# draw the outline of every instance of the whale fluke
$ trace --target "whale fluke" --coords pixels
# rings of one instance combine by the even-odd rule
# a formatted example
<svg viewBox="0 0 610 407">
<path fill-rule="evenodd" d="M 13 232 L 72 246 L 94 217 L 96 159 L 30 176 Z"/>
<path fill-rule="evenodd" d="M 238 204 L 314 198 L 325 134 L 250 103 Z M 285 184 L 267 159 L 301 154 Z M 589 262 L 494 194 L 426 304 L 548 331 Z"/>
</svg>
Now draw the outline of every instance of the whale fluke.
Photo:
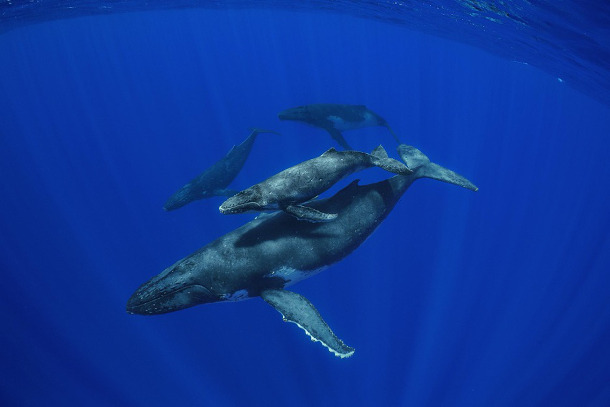
<svg viewBox="0 0 610 407">
<path fill-rule="evenodd" d="M 315 307 L 302 295 L 289 291 L 281 289 L 268 289 L 261 292 L 261 297 L 278 311 L 282 314 L 284 321 L 291 322 L 296 324 L 307 333 L 313 341 L 319 342 L 331 351 L 336 356 L 343 358 L 349 357 L 353 355 L 354 349 L 344 344 L 342 340 L 337 337 L 323 319 Z"/>
<path fill-rule="evenodd" d="M 382 145 L 380 145 L 372 151 L 370 155 L 372 156 L 372 164 L 385 170 L 396 174 L 403 175 L 407 175 L 412 173 L 413 171 L 404 164 L 397 160 L 390 158 L 385 150 Z"/>
<path fill-rule="evenodd" d="M 402 160 L 414 171 L 415 178 L 430 178 L 462 187 L 477 192 L 478 188 L 466 178 L 450 170 L 430 161 L 428 157 L 415 147 L 402 144 L 397 147 L 397 151 Z"/>
</svg>

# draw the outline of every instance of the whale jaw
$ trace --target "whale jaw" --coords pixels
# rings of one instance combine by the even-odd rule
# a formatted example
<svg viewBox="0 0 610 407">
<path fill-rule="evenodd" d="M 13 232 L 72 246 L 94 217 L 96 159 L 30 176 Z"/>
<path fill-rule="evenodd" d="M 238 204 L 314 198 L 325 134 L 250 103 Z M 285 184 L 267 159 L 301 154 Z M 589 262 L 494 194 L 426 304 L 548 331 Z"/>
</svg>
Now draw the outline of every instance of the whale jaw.
<svg viewBox="0 0 610 407">
<path fill-rule="evenodd" d="M 134 293 L 127 302 L 126 311 L 131 314 L 148 315 L 154 315 L 172 312 L 180 310 L 200 304 L 217 301 L 209 290 L 202 286 L 198 285 L 193 286 L 187 287 L 151 298 L 142 295 L 139 290 Z"/>
<path fill-rule="evenodd" d="M 284 110 L 278 113 L 278 118 L 281 120 L 307 121 L 311 119 L 310 117 L 311 115 L 307 106 L 300 106 L 298 107 L 292 108 Z"/>
<path fill-rule="evenodd" d="M 139 287 L 128 300 L 126 310 L 129 314 L 153 315 L 173 312 L 201 304 L 214 302 L 222 300 L 219 296 L 206 287 L 206 283 L 196 278 L 196 270 L 193 270 L 193 262 L 184 261 L 172 266 Z"/>
<path fill-rule="evenodd" d="M 236 214 L 251 211 L 261 211 L 265 209 L 266 202 L 260 199 L 260 194 L 255 191 L 256 187 L 251 187 L 236 194 L 230 197 L 220 205 L 219 210 L 222 214 Z"/>
</svg>

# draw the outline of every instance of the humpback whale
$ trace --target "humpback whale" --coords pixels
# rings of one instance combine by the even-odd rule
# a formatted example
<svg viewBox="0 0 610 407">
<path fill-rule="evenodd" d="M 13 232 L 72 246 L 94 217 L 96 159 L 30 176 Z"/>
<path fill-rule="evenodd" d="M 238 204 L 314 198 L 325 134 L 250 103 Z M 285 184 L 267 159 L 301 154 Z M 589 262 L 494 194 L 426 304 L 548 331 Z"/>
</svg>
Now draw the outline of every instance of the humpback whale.
<svg viewBox="0 0 610 407">
<path fill-rule="evenodd" d="M 284 212 L 259 217 L 228 233 L 172 265 L 139 287 L 128 300 L 126 308 L 128 313 L 150 315 L 172 312 L 201 304 L 223 301 L 236 301 L 259 296 L 282 314 L 285 320 L 297 324 L 314 340 L 319 342 L 340 358 L 351 356 L 355 351 L 336 336 L 313 305 L 305 297 L 285 289 L 301 280 L 312 276 L 326 267 L 343 259 L 365 241 L 386 217 L 409 186 L 418 178 L 431 177 L 476 191 L 476 187 L 462 176 L 430 162 L 420 151 L 412 147 L 404 147 L 401 152 L 402 158 L 412 163 L 414 172 L 409 175 L 398 175 L 380 182 L 360 186 L 356 180 L 330 198 L 313 201 L 310 205 L 322 212 L 338 214 L 332 222 L 313 223 L 300 221 Z"/>
<path fill-rule="evenodd" d="M 256 138 L 259 133 L 267 133 L 280 134 L 274 131 L 258 129 L 252 129 L 251 134 L 240 144 L 235 146 L 221 159 L 189 182 L 172 195 L 166 202 L 163 208 L 167 211 L 175 210 L 193 201 L 223 195 L 228 196 L 233 195 L 236 191 L 225 189 L 234 179 L 239 174 L 249 155 Z"/>
<path fill-rule="evenodd" d="M 328 150 L 318 157 L 308 160 L 280 172 L 267 179 L 228 198 L 219 208 L 220 212 L 224 214 L 235 214 L 249 211 L 282 210 L 300 219 L 307 220 L 313 222 L 330 221 L 336 218 L 337 214 L 323 213 L 309 206 L 299 205 L 312 199 L 327 190 L 340 180 L 352 173 L 367 168 L 376 166 L 397 174 L 406 175 L 412 172 L 402 163 L 389 157 L 381 145 L 370 154 L 357 151 L 338 151 L 333 148 Z"/>
<path fill-rule="evenodd" d="M 288 109 L 279 113 L 278 116 L 281 120 L 287 120 L 300 121 L 326 130 L 344 149 L 353 150 L 342 135 L 342 131 L 356 129 L 373 126 L 382 126 L 387 128 L 398 143 L 402 143 L 393 131 L 385 119 L 380 116 L 363 105 L 331 104 L 312 104 Z"/>
</svg>

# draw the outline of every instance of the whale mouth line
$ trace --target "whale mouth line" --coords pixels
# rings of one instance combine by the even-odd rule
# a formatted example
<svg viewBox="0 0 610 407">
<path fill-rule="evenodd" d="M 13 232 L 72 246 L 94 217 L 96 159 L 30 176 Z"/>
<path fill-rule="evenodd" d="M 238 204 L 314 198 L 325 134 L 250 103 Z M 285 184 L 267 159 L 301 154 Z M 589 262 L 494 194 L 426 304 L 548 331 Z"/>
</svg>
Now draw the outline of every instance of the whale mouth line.
<svg viewBox="0 0 610 407">
<path fill-rule="evenodd" d="M 223 207 L 222 205 L 218 208 L 222 214 L 233 214 L 242 212 L 250 210 L 255 211 L 259 210 L 264 207 L 258 203 L 254 202 L 245 202 L 247 203 L 236 204 L 229 207 Z"/>
<path fill-rule="evenodd" d="M 145 301 L 134 303 L 136 301 L 133 301 L 137 291 L 132 296 L 128 302 L 127 307 L 127 311 L 131 313 L 135 310 L 146 306 L 154 302 L 162 300 L 167 297 L 175 294 L 184 290 L 194 288 L 199 288 L 211 294 L 210 290 L 203 286 L 199 284 L 195 284 L 184 287 L 177 288 L 162 295 Z"/>
<path fill-rule="evenodd" d="M 225 207 L 221 206 L 220 205 L 219 210 L 222 214 L 230 214 L 235 213 L 236 206 L 229 207 Z"/>
</svg>

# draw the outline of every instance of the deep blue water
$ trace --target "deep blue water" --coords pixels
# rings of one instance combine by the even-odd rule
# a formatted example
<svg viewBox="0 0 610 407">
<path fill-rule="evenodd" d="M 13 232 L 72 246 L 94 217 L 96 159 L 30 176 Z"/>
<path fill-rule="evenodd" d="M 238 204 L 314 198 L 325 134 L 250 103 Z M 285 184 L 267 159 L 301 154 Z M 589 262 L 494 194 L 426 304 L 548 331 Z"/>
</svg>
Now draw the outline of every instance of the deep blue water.
<svg viewBox="0 0 610 407">
<path fill-rule="evenodd" d="M 13 406 L 162 406 L 322 405 L 487 406 L 610 406 L 610 165 L 610 107 L 537 68 L 466 45 L 399 26 L 344 15 L 274 10 L 198 10 L 192 9 L 76 18 L 14 28 L 0 36 L 0 228 L 0 265 L 3 277 L 0 298 L 0 404 Z M 294 164 L 322 153 L 335 144 L 324 131 L 276 119 L 280 109 L 318 102 L 365 104 L 386 118 L 403 140 L 423 150 L 431 159 L 468 177 L 481 189 L 476 193 L 431 180 L 417 180 L 374 234 L 348 258 L 292 288 L 312 301 L 340 338 L 357 350 L 353 357 L 341 361 L 306 336 L 260 299 L 200 306 L 162 316 L 144 317 L 125 313 L 125 302 L 139 285 L 179 259 L 251 219 L 252 215 L 221 216 L 217 210 L 222 198 L 199 201 L 169 214 L 161 209 L 168 196 L 246 137 L 251 126 L 275 129 L 283 135 L 262 134 L 234 186 L 242 189 Z M 344 134 L 353 147 L 369 152 L 381 142 L 392 155 L 395 142 L 384 128 L 368 128 Z M 388 177 L 381 169 L 356 174 L 365 183 Z"/>
</svg>

